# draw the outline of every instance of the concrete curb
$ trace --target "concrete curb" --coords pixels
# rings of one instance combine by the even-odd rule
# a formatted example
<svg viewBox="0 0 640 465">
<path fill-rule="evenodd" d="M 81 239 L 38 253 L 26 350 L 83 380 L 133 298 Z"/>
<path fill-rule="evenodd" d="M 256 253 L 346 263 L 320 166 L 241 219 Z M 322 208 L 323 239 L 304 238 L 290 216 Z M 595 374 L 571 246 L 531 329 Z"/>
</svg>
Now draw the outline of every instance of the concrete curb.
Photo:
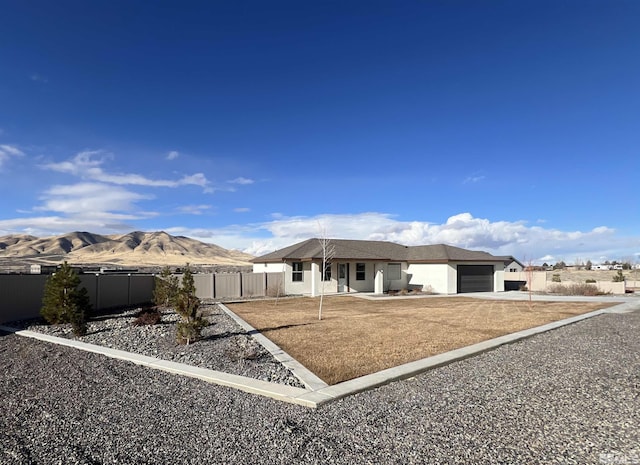
<svg viewBox="0 0 640 465">
<path fill-rule="evenodd" d="M 271 383 L 264 381 L 232 374 L 201 368 L 175 362 L 167 361 L 151 357 L 73 340 L 44 334 L 26 330 L 22 330 L 0 325 L 0 330 L 43 341 L 99 354 L 112 358 L 126 361 L 151 368 L 198 379 L 208 382 L 272 398 L 280 401 L 291 402 L 304 405 L 304 401 L 295 402 L 294 399 L 307 392 L 303 389 L 281 384 Z"/>
<path fill-rule="evenodd" d="M 224 306 L 220 307 L 225 311 L 300 379 L 309 388 L 303 389 L 186 365 L 72 340 L 0 325 L 1 330 L 36 339 L 92 352 L 156 369 L 194 378 L 282 401 L 312 408 L 316 408 L 336 400 L 399 380 L 409 378 L 426 371 L 477 355 L 504 345 L 522 340 L 548 331 L 601 315 L 627 313 L 640 310 L 640 301 L 622 303 L 606 309 L 599 310 L 509 334 L 451 351 L 384 370 L 330 386 L 323 382 L 276 345 Z"/>
</svg>

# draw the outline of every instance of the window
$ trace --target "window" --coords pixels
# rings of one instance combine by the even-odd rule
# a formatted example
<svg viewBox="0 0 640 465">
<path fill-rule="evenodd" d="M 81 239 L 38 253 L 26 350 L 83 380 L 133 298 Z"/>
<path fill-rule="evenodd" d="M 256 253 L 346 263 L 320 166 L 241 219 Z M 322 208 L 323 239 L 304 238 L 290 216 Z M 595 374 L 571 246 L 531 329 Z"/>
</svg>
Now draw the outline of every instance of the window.
<svg viewBox="0 0 640 465">
<path fill-rule="evenodd" d="M 365 270 L 365 263 L 356 263 L 356 280 L 366 280 L 365 275 L 366 277 Z"/>
<path fill-rule="evenodd" d="M 322 281 L 330 281 L 331 279 L 331 263 L 329 262 L 325 262 L 324 265 L 325 265 L 324 269 L 322 273 Z M 321 266 L 322 268 L 322 264 L 321 262 Z"/>
<path fill-rule="evenodd" d="M 292 265 L 292 281 L 295 282 L 302 282 L 303 280 L 303 263 L 301 262 L 293 262 Z"/>
<path fill-rule="evenodd" d="M 390 263 L 389 262 L 387 272 L 388 270 L 388 279 L 391 280 L 400 280 L 401 278 L 401 264 L 399 263 Z"/>
</svg>

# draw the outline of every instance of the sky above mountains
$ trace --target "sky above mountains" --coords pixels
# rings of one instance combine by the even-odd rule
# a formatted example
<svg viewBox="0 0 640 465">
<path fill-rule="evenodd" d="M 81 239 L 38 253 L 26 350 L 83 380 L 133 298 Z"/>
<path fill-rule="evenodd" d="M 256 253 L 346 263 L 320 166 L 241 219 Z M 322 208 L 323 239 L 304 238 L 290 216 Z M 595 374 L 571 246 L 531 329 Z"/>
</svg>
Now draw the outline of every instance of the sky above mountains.
<svg viewBox="0 0 640 465">
<path fill-rule="evenodd" d="M 0 235 L 22 233 L 44 236 L 79 230 L 105 234 L 158 229 L 258 255 L 313 236 L 394 241 L 409 245 L 441 243 L 515 256 L 524 261 L 640 260 L 640 211 L 638 190 L 640 133 L 640 27 L 640 3 L 632 1 L 461 1 L 274 2 L 0 1 L 0 196 Z"/>
</svg>

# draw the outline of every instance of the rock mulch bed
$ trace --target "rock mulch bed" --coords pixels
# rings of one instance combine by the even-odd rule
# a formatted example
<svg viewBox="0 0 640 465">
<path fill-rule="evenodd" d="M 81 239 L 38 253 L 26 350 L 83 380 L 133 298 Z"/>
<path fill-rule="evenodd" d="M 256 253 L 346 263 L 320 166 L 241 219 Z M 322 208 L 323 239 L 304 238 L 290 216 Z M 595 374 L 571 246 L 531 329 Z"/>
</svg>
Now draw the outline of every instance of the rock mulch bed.
<svg viewBox="0 0 640 465">
<path fill-rule="evenodd" d="M 180 345 L 176 343 L 176 323 L 181 317 L 172 311 L 163 311 L 161 323 L 154 325 L 133 326 L 133 323 L 140 308 L 92 318 L 89 322 L 87 335 L 80 337 L 74 337 L 70 324 L 48 326 L 41 320 L 29 320 L 7 324 L 10 326 L 93 344 L 161 359 L 253 378 L 265 381 L 300 387 L 305 387 L 297 378 L 230 318 L 215 303 L 202 306 L 203 313 L 210 324 L 203 330 L 203 339 L 188 345 Z"/>
</svg>

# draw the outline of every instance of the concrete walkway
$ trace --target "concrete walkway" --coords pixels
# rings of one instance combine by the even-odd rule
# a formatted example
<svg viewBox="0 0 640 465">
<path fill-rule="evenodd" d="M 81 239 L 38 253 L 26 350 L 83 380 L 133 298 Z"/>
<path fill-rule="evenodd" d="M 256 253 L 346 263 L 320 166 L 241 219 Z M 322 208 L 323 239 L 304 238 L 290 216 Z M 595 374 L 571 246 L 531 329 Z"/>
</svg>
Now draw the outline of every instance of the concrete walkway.
<svg viewBox="0 0 640 465">
<path fill-rule="evenodd" d="M 305 384 L 305 389 L 288 386 L 186 365 L 63 338 L 1 326 L 0 330 L 11 332 L 24 336 L 100 354 L 113 358 L 124 360 L 140 365 L 186 376 L 295 404 L 315 408 L 344 397 L 390 383 L 394 381 L 412 377 L 420 373 L 494 349 L 498 347 L 602 314 L 631 312 L 640 309 L 640 298 L 590 297 L 584 299 L 590 302 L 617 302 L 618 305 L 495 338 L 473 345 L 395 367 L 344 382 L 329 386 L 250 325 L 221 304 L 221 308 L 248 332 L 278 360 Z M 522 300 L 528 297 L 528 293 L 492 293 L 464 294 L 476 298 Z M 582 299 L 552 296 L 534 296 L 539 300 L 574 301 Z M 393 296 L 388 299 L 396 299 L 405 297 Z"/>
</svg>

